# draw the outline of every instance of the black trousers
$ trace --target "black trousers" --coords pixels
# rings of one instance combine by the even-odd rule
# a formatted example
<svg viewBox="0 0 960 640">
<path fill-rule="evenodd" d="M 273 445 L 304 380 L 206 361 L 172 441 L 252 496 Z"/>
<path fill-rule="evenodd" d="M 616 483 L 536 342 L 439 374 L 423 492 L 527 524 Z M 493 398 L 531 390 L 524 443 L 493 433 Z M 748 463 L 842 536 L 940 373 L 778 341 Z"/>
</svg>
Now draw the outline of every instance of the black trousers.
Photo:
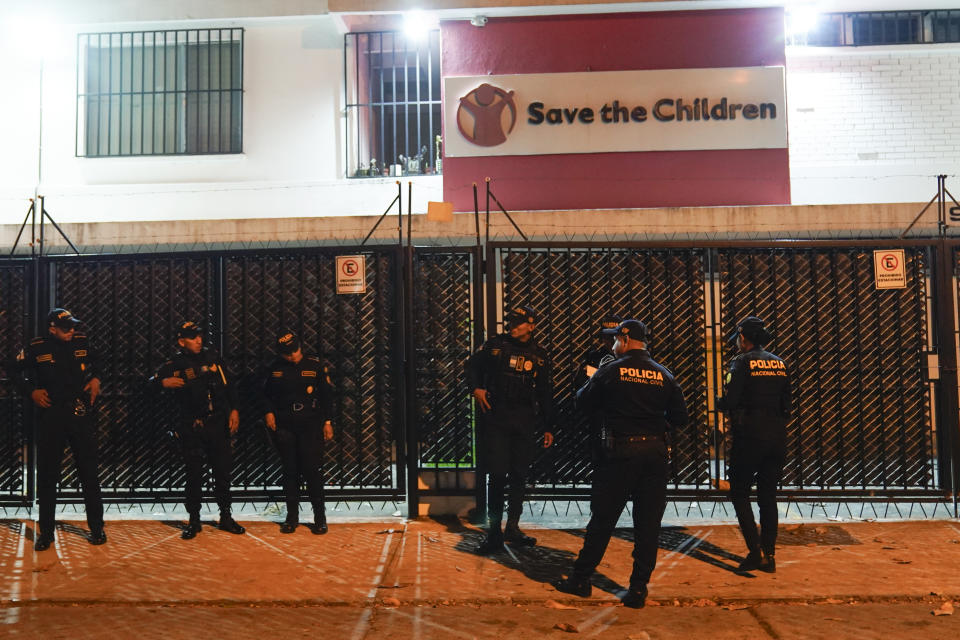
<svg viewBox="0 0 960 640">
<path fill-rule="evenodd" d="M 746 545 L 750 551 L 762 550 L 769 555 L 774 555 L 778 523 L 776 493 L 782 477 L 786 454 L 785 443 L 781 440 L 766 440 L 735 436 L 732 443 L 729 472 L 730 486 L 729 496 L 733 504 Z M 751 488 L 755 481 L 757 486 L 757 500 L 759 508 L 761 532 L 758 534 L 750 500 Z"/>
<path fill-rule="evenodd" d="M 639 590 L 646 586 L 656 565 L 661 520 L 666 507 L 667 453 L 664 442 L 658 439 L 642 443 L 628 458 L 611 458 L 607 455 L 594 469 L 591 502 L 591 517 L 587 527 L 583 547 L 574 563 L 573 576 L 589 579 L 602 559 L 618 520 L 628 500 L 632 500 L 633 512 L 634 560 L 630 583 L 632 589 Z"/>
<path fill-rule="evenodd" d="M 522 513 L 527 478 L 536 447 L 535 434 L 540 426 L 535 412 L 530 407 L 505 407 L 483 417 L 481 452 L 488 475 L 487 495 L 488 518 L 491 531 L 499 533 L 503 517 L 504 499 L 509 485 L 507 516 L 507 525 L 516 526 Z"/>
<path fill-rule="evenodd" d="M 91 530 L 98 530 L 103 528 L 103 508 L 98 471 L 98 451 L 95 422 L 93 415 L 75 416 L 71 407 L 57 406 L 40 410 L 39 429 L 37 434 L 39 525 L 40 533 L 54 533 L 57 491 L 66 443 L 70 445 L 80 480 L 88 525 Z"/>
<path fill-rule="evenodd" d="M 203 486 L 207 463 L 212 468 L 214 480 L 214 493 L 222 516 L 230 514 L 231 504 L 230 492 L 232 472 L 232 451 L 226 415 L 215 414 L 196 427 L 191 424 L 181 426 L 178 433 L 183 452 L 186 472 L 185 505 L 191 519 L 199 519 L 201 507 Z"/>
<path fill-rule="evenodd" d="M 323 514 L 325 507 L 324 478 L 322 462 L 324 444 L 322 427 L 323 421 L 315 417 L 307 418 L 281 417 L 277 419 L 277 430 L 275 440 L 282 464 L 283 485 L 287 508 L 288 517 L 298 518 L 301 481 L 306 481 L 308 494 L 316 517 Z"/>
</svg>

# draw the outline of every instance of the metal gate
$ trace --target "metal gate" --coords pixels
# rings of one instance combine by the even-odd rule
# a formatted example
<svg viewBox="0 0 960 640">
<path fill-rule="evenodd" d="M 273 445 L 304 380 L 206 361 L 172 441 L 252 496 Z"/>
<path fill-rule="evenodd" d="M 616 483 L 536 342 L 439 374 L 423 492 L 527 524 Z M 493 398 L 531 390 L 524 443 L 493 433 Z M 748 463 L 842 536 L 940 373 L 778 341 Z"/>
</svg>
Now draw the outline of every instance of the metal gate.
<svg viewBox="0 0 960 640">
<path fill-rule="evenodd" d="M 24 260 L 0 260 L 0 361 L 6 366 L 0 367 L 0 377 L 4 378 L 0 386 L 0 464 L 0 502 L 16 506 L 26 505 L 32 501 L 34 492 L 33 476 L 29 471 L 32 467 L 32 430 L 27 429 L 30 417 L 24 413 L 24 405 L 11 380 L 15 367 L 13 360 L 18 350 L 25 345 L 29 336 L 30 294 L 34 263 Z"/>
<path fill-rule="evenodd" d="M 179 499 L 184 482 L 182 461 L 168 434 L 177 419 L 174 402 L 146 381 L 175 350 L 175 327 L 184 320 L 197 320 L 206 326 L 211 346 L 221 352 L 240 389 L 241 428 L 234 443 L 234 487 L 240 499 L 276 496 L 281 483 L 279 461 L 266 436 L 257 400 L 261 367 L 274 356 L 273 341 L 281 328 L 288 327 L 300 333 L 307 351 L 315 352 L 330 364 L 337 383 L 336 428 L 339 434 L 326 456 L 327 483 L 334 488 L 334 495 L 397 498 L 401 495 L 402 470 L 398 468 L 396 442 L 400 439 L 397 405 L 401 379 L 391 374 L 399 365 L 397 306 L 399 301 L 398 252 L 394 249 L 365 251 L 367 294 L 337 295 L 334 289 L 334 257 L 348 250 L 218 253 L 49 259 L 51 294 L 49 305 L 66 306 L 84 321 L 93 348 L 99 357 L 105 385 L 98 416 L 103 493 L 109 501 Z M 67 497 L 80 491 L 68 457 L 60 489 Z"/>
<path fill-rule="evenodd" d="M 640 318 L 652 329 L 652 355 L 669 366 L 684 390 L 691 421 L 674 436 L 670 483 L 675 491 L 707 490 L 710 482 L 710 435 L 707 425 L 707 382 L 705 326 L 705 251 L 697 248 L 647 248 L 624 246 L 589 247 L 551 244 L 540 246 L 492 242 L 488 259 L 488 283 L 497 281 L 498 269 L 502 290 L 487 285 L 491 311 L 521 304 L 531 304 L 539 313 L 537 339 L 547 350 L 553 362 L 554 401 L 559 410 L 555 445 L 539 454 L 531 480 L 544 496 L 585 496 L 589 488 L 590 465 L 586 418 L 573 408 L 573 372 L 585 351 L 594 344 L 599 321 L 606 314 Z M 500 326 L 492 314 L 488 319 L 488 327 Z"/>
<path fill-rule="evenodd" d="M 676 436 L 672 456 L 671 496 L 715 494 L 726 475 L 726 436 L 723 421 L 713 406 L 725 365 L 735 353 L 725 338 L 744 315 L 760 315 L 770 324 L 776 340 L 771 348 L 786 359 L 793 371 L 795 417 L 788 426 L 788 459 L 782 489 L 791 494 L 837 495 L 939 496 L 952 485 L 942 468 L 951 468 L 952 454 L 942 444 L 934 413 L 935 382 L 928 380 L 926 357 L 944 343 L 956 348 L 952 321 L 946 343 L 931 322 L 938 308 L 930 291 L 935 248 L 928 243 L 905 243 L 907 288 L 878 291 L 874 285 L 873 250 L 889 248 L 889 244 L 791 243 L 730 243 L 696 248 L 673 245 L 602 245 L 491 243 L 488 268 L 489 298 L 488 326 L 497 326 L 495 313 L 512 305 L 531 304 L 541 315 L 537 336 L 553 360 L 555 401 L 561 412 L 556 447 L 541 453 L 533 477 L 538 495 L 586 498 L 589 475 L 584 418 L 573 409 L 572 372 L 584 351 L 593 344 L 598 320 L 607 313 L 642 319 L 652 330 L 651 353 L 674 372 L 685 393 L 691 423 Z M 945 430 L 956 430 L 956 413 L 943 417 Z"/>
<path fill-rule="evenodd" d="M 841 247 L 718 249 L 721 336 L 728 335 L 743 316 L 763 316 L 776 339 L 770 348 L 790 364 L 793 377 L 794 417 L 788 425 L 788 460 L 783 479 L 783 487 L 825 493 L 884 491 L 885 496 L 900 492 L 929 492 L 937 487 L 937 444 L 931 408 L 931 386 L 925 378 L 924 354 L 932 348 L 928 306 L 929 248 L 905 247 L 906 289 L 877 290 L 874 283 L 873 250 L 885 247 Z M 723 342 L 724 362 L 733 357 L 734 346 Z"/>
<path fill-rule="evenodd" d="M 98 417 L 104 496 L 111 502 L 180 500 L 184 478 L 180 457 L 167 436 L 177 413 L 172 401 L 146 380 L 174 350 L 176 324 L 187 318 L 206 323 L 213 347 L 221 351 L 241 386 L 241 430 L 235 445 L 235 486 L 241 499 L 276 498 L 280 492 L 280 462 L 266 439 L 256 401 L 260 366 L 273 356 L 272 338 L 284 326 L 301 333 L 305 346 L 329 363 L 337 385 L 336 438 L 325 459 L 327 480 L 335 497 L 406 499 L 413 514 L 420 495 L 480 495 L 471 395 L 463 384 L 463 363 L 489 333 L 498 332 L 504 307 L 529 303 L 540 312 L 539 338 L 552 356 L 559 420 L 555 447 L 539 452 L 532 475 L 536 495 L 546 498 L 584 498 L 589 494 L 590 466 L 585 418 L 573 408 L 573 369 L 594 338 L 599 318 L 608 313 L 639 317 L 652 328 L 652 355 L 672 369 L 685 392 L 692 422 L 674 440 L 670 491 L 674 497 L 717 496 L 725 474 L 725 427 L 712 402 L 725 364 L 733 354 L 724 338 L 745 314 L 763 315 L 773 329 L 775 350 L 793 366 L 796 417 L 789 423 L 789 459 L 782 488 L 786 493 L 840 497 L 874 495 L 888 499 L 941 496 L 958 485 L 957 309 L 960 241 L 897 241 L 906 253 L 907 288 L 878 291 L 873 284 L 872 250 L 894 247 L 891 241 L 671 244 L 490 243 L 482 255 L 480 247 L 408 248 L 385 246 L 14 259 L 0 262 L 0 348 L 8 359 L 26 342 L 51 306 L 67 306 L 83 320 L 100 360 L 105 385 Z M 30 409 L 10 385 L 0 388 L 0 504 L 32 505 L 34 471 Z M 338 296 L 334 287 L 336 254 L 365 255 L 367 293 Z M 61 486 L 66 499 L 78 499 L 79 483 L 68 457 Z"/>
</svg>

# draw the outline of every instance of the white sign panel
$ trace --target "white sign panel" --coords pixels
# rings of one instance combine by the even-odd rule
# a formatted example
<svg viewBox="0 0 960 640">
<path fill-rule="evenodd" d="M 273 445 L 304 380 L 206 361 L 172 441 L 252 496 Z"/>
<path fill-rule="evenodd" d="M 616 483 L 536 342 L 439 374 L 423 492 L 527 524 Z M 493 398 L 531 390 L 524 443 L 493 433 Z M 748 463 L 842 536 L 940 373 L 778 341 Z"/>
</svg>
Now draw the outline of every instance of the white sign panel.
<svg viewBox="0 0 960 640">
<path fill-rule="evenodd" d="M 361 294 L 366 292 L 365 271 L 365 256 L 361 255 L 351 255 L 349 256 L 336 256 L 336 290 L 337 294 Z"/>
<path fill-rule="evenodd" d="M 874 250 L 875 283 L 877 289 L 887 289 L 906 288 L 906 278 L 904 256 L 904 250 Z"/>
<path fill-rule="evenodd" d="M 787 148 L 786 103 L 783 67 L 749 67 L 743 68 L 693 69 L 444 77 L 445 157 L 462 157 L 596 153 L 613 152 Z"/>
</svg>

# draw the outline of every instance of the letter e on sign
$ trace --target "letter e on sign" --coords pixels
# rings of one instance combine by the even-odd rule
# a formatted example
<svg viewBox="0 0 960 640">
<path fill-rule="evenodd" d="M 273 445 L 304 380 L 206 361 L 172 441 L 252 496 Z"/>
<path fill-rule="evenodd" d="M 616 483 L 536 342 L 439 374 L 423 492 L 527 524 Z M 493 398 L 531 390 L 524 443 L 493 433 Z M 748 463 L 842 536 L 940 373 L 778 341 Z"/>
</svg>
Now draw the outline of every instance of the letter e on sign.
<svg viewBox="0 0 960 640">
<path fill-rule="evenodd" d="M 894 289 L 907 288 L 904 255 L 904 249 L 889 249 L 887 250 L 874 250 L 875 285 L 877 289 Z"/>
<path fill-rule="evenodd" d="M 350 255 L 348 256 L 336 256 L 336 290 L 337 294 L 361 294 L 366 293 L 365 268 L 365 255 Z"/>
</svg>

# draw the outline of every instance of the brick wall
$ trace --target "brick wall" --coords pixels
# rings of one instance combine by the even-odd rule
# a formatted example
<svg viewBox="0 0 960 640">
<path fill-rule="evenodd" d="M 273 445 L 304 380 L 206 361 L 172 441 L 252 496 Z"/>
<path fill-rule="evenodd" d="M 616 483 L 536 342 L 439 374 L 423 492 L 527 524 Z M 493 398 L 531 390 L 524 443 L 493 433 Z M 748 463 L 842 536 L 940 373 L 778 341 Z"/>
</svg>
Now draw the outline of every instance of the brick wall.
<svg viewBox="0 0 960 640">
<path fill-rule="evenodd" d="M 833 164 L 896 165 L 915 163 L 935 163 L 942 160 L 953 162 L 960 154 L 960 50 L 926 46 L 920 51 L 890 47 L 860 51 L 814 50 L 788 56 L 788 92 L 791 162 L 793 166 Z"/>
</svg>

